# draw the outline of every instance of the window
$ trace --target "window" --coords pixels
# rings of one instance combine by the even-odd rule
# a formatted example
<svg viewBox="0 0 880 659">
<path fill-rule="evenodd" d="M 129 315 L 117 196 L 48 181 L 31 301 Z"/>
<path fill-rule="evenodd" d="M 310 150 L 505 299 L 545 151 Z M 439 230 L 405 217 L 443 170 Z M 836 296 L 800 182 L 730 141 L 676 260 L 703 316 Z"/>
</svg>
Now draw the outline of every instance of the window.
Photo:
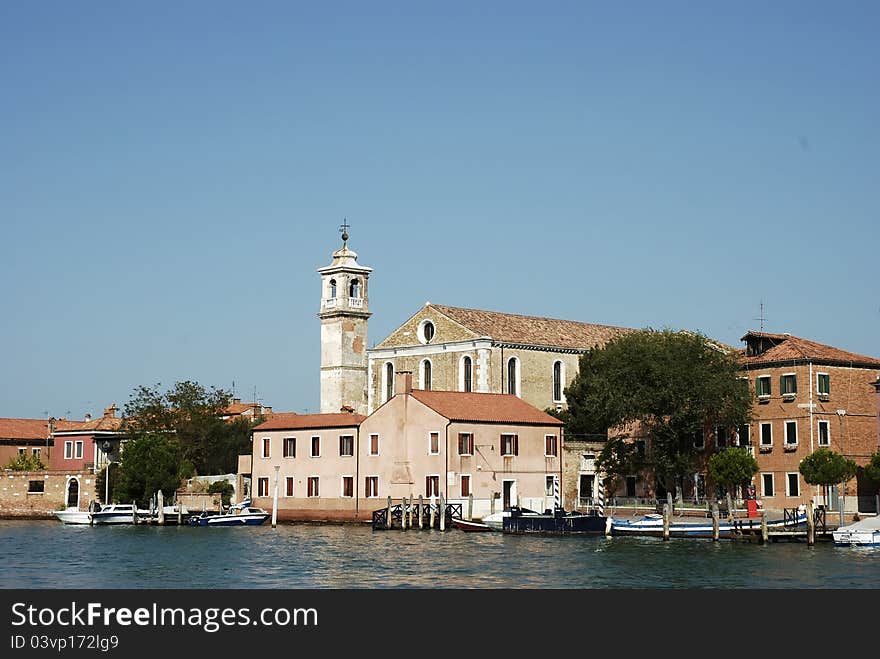
<svg viewBox="0 0 880 659">
<path fill-rule="evenodd" d="M 728 433 L 727 428 L 718 426 L 715 430 L 715 446 L 718 448 L 725 448 L 728 444 Z"/>
<path fill-rule="evenodd" d="M 704 429 L 699 429 L 693 432 L 692 439 L 694 448 L 700 449 L 704 448 L 705 444 Z"/>
<path fill-rule="evenodd" d="M 329 283 L 330 287 L 330 298 L 336 298 L 337 296 L 337 283 L 335 279 L 331 279 Z"/>
<path fill-rule="evenodd" d="M 799 474 L 795 472 L 795 473 L 786 473 L 787 489 L 787 496 L 792 497 L 799 497 Z"/>
<path fill-rule="evenodd" d="M 821 419 L 818 423 L 818 445 L 826 447 L 830 445 L 830 426 L 829 422 Z"/>
<path fill-rule="evenodd" d="M 40 494 L 44 493 L 45 484 L 45 480 L 30 480 L 28 483 L 28 494 L 35 494 L 40 493 Z"/>
<path fill-rule="evenodd" d="M 646 454 L 646 444 L 645 440 L 636 440 L 635 444 L 636 446 L 636 453 L 639 458 L 645 458 Z"/>
<path fill-rule="evenodd" d="M 461 363 L 462 378 L 461 385 L 461 391 L 466 392 L 472 392 L 472 360 L 470 356 L 463 356 Z"/>
<path fill-rule="evenodd" d="M 287 476 L 285 480 L 285 497 L 294 497 L 294 477 Z"/>
<path fill-rule="evenodd" d="M 268 477 L 260 477 L 257 482 L 258 488 L 258 497 L 265 497 L 269 496 L 269 481 Z"/>
<path fill-rule="evenodd" d="M 502 434 L 500 440 L 500 454 L 503 456 L 513 456 L 518 455 L 518 436 L 513 434 Z"/>
<path fill-rule="evenodd" d="M 378 476 L 365 476 L 365 496 L 368 498 L 374 498 L 379 496 L 378 491 Z"/>
<path fill-rule="evenodd" d="M 439 454 L 439 432 L 430 432 L 428 442 L 428 455 L 435 455 Z"/>
<path fill-rule="evenodd" d="M 379 455 L 379 434 L 370 434 L 369 449 L 369 455 L 374 456 Z"/>
<path fill-rule="evenodd" d="M 423 320 L 419 325 L 417 332 L 418 339 L 423 344 L 427 344 L 431 342 L 435 335 L 435 327 L 432 321 L 428 320 Z"/>
<path fill-rule="evenodd" d="M 760 445 L 762 448 L 767 447 L 772 447 L 772 424 L 769 422 L 762 422 L 760 425 Z"/>
<path fill-rule="evenodd" d="M 358 279 L 352 279 L 350 283 L 349 290 L 349 298 L 361 298 L 361 290 L 360 283 Z"/>
<path fill-rule="evenodd" d="M 471 476 L 463 474 L 462 473 L 460 483 L 460 496 L 463 498 L 468 497 L 472 494 L 471 485 Z"/>
<path fill-rule="evenodd" d="M 342 487 L 341 492 L 341 496 L 344 498 L 349 498 L 353 497 L 353 484 L 354 480 L 353 476 L 342 476 L 341 483 Z"/>
<path fill-rule="evenodd" d="M 520 370 L 519 367 L 519 362 L 517 358 L 513 357 L 508 360 L 507 365 L 507 378 L 506 393 L 515 395 L 519 395 L 519 382 L 518 384 Z"/>
<path fill-rule="evenodd" d="M 83 456 L 83 441 L 75 441 L 75 458 L 80 460 Z"/>
<path fill-rule="evenodd" d="M 545 457 L 557 457 L 558 455 L 557 435 L 545 435 Z"/>
<path fill-rule="evenodd" d="M 783 397 L 790 398 L 794 397 L 797 392 L 796 375 L 792 373 L 780 375 L 780 390 Z"/>
<path fill-rule="evenodd" d="M 772 473 L 763 473 L 762 476 L 762 497 L 771 497 L 775 496 L 774 491 L 774 477 Z"/>
<path fill-rule="evenodd" d="M 830 394 L 830 375 L 826 373 L 817 373 L 817 392 L 820 397 L 828 397 Z"/>
<path fill-rule="evenodd" d="M 547 475 L 545 478 L 545 496 L 550 497 L 554 496 L 554 486 L 555 478 L 551 475 Z"/>
<path fill-rule="evenodd" d="M 750 428 L 749 424 L 743 424 L 737 428 L 736 439 L 737 445 L 742 447 L 751 445 L 750 438 Z"/>
<path fill-rule="evenodd" d="M 314 498 L 319 497 L 319 476 L 310 476 L 307 481 L 308 489 L 307 496 Z"/>
<path fill-rule="evenodd" d="M 769 375 L 756 377 L 756 394 L 759 399 L 768 399 L 771 395 L 771 379 Z"/>
<path fill-rule="evenodd" d="M 41 448 L 32 448 L 32 454 L 35 458 L 39 459 L 41 455 Z"/>
<path fill-rule="evenodd" d="M 430 360 L 426 359 L 420 363 L 420 388 L 424 390 L 431 390 L 432 386 L 432 366 Z"/>
<path fill-rule="evenodd" d="M 439 475 L 430 475 L 426 477 L 426 497 L 434 497 L 439 496 Z"/>
<path fill-rule="evenodd" d="M 343 435 L 339 437 L 339 452 L 340 456 L 351 457 L 354 453 L 354 437 L 351 435 Z"/>
<path fill-rule="evenodd" d="M 385 366 L 385 402 L 394 396 L 394 368 L 392 363 L 388 362 Z"/>
<path fill-rule="evenodd" d="M 296 454 L 296 437 L 288 437 L 283 439 L 283 458 L 295 458 Z"/>
<path fill-rule="evenodd" d="M 270 438 L 266 437 L 262 439 L 262 458 L 270 458 Z"/>
<path fill-rule="evenodd" d="M 73 441 L 65 441 L 64 446 L 64 459 L 72 459 L 73 455 Z"/>
<path fill-rule="evenodd" d="M 458 455 L 473 455 L 473 434 L 469 433 L 459 433 L 458 440 Z"/>
<path fill-rule="evenodd" d="M 785 421 L 785 443 L 786 447 L 797 446 L 798 442 L 797 429 L 797 421 Z"/>
<path fill-rule="evenodd" d="M 18 455 L 23 456 L 25 455 L 27 450 L 26 447 L 19 447 L 18 450 Z"/>
<path fill-rule="evenodd" d="M 320 436 L 311 436 L 311 448 L 310 457 L 320 457 Z"/>
<path fill-rule="evenodd" d="M 557 361 L 553 363 L 552 382 L 552 394 L 554 402 L 562 402 L 563 386 L 563 365 L 561 361 Z"/>
</svg>

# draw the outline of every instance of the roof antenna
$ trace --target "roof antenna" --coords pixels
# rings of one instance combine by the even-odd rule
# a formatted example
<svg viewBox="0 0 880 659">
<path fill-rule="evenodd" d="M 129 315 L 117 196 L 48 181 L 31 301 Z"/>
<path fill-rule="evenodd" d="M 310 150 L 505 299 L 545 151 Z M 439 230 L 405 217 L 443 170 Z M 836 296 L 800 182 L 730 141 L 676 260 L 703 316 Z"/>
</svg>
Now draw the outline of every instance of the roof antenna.
<svg viewBox="0 0 880 659">
<path fill-rule="evenodd" d="M 760 332 L 763 333 L 764 331 L 764 322 L 766 319 L 764 315 L 763 300 L 760 300 L 760 313 L 758 318 L 754 318 L 753 320 L 760 320 Z"/>
</svg>

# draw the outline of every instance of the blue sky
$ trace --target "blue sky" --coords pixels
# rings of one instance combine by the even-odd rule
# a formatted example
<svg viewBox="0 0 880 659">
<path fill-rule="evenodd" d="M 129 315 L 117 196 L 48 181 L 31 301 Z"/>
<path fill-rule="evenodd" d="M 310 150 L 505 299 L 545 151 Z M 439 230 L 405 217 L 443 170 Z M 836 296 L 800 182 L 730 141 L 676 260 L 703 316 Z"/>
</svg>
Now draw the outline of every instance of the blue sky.
<svg viewBox="0 0 880 659">
<path fill-rule="evenodd" d="M 632 327 L 689 328 L 736 346 L 747 329 L 757 329 L 761 302 L 767 331 L 785 331 L 863 354 L 880 356 L 877 201 L 880 184 L 880 3 L 645 2 L 247 3 L 193 1 L 180 3 L 0 3 L 0 220 L 3 228 L 0 416 L 29 417 L 97 415 L 109 402 L 125 403 L 136 386 L 190 379 L 259 399 L 278 410 L 318 410 L 320 267 L 329 264 L 343 217 L 352 224 L 350 245 L 372 268 L 369 344 L 377 343 L 427 301 Z"/>
</svg>

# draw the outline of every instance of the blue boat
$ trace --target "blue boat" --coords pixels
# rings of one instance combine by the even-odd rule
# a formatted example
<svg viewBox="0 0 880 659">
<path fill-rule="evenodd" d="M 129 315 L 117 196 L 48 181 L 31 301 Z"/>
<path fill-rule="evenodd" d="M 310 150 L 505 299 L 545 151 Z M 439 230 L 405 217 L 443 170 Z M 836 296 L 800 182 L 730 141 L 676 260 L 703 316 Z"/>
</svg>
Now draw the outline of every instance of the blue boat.
<svg viewBox="0 0 880 659">
<path fill-rule="evenodd" d="M 637 536 L 663 536 L 663 516 L 656 514 L 651 514 L 632 520 L 611 519 L 611 535 L 616 536 L 632 535 Z M 713 524 L 711 520 L 706 521 L 690 521 L 686 522 L 678 521 L 671 522 L 669 526 L 669 537 L 713 538 Z M 729 538 L 742 533 L 760 533 L 761 527 L 761 520 L 756 518 L 744 518 L 731 521 L 719 521 L 719 538 Z M 794 530 L 807 524 L 807 513 L 799 510 L 793 519 L 785 519 L 767 520 L 767 529 L 779 529 L 783 528 Z"/>
<path fill-rule="evenodd" d="M 215 514 L 204 512 L 199 515 L 190 517 L 189 524 L 195 526 L 253 526 L 263 524 L 270 514 L 262 509 L 250 506 L 252 502 L 248 499 L 232 506 L 227 513 Z"/>
<path fill-rule="evenodd" d="M 587 513 L 582 513 L 575 511 L 568 512 L 561 508 L 553 510 L 548 510 L 543 514 L 537 514 L 532 511 L 513 507 L 508 515 L 503 518 L 503 532 L 514 534 L 571 535 L 604 535 L 606 527 L 606 517 L 598 514 L 594 511 Z"/>
</svg>

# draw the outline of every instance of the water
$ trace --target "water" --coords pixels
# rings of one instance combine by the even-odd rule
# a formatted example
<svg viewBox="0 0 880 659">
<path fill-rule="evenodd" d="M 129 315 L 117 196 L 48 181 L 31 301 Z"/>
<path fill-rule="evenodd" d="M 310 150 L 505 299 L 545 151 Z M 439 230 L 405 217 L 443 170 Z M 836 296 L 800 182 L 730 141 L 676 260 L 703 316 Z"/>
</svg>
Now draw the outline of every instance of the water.
<svg viewBox="0 0 880 659">
<path fill-rule="evenodd" d="M 279 524 L 245 528 L 127 526 L 99 527 L 64 525 L 57 522 L 0 520 L 0 555 L 5 557 L 0 573 L 0 588 L 15 588 L 497 588 L 880 588 L 880 549 L 839 547 L 823 542 L 810 549 L 803 543 L 775 543 L 765 546 L 727 541 L 642 538 L 531 537 L 492 533 L 417 531 L 373 532 L 368 525 Z"/>
</svg>

